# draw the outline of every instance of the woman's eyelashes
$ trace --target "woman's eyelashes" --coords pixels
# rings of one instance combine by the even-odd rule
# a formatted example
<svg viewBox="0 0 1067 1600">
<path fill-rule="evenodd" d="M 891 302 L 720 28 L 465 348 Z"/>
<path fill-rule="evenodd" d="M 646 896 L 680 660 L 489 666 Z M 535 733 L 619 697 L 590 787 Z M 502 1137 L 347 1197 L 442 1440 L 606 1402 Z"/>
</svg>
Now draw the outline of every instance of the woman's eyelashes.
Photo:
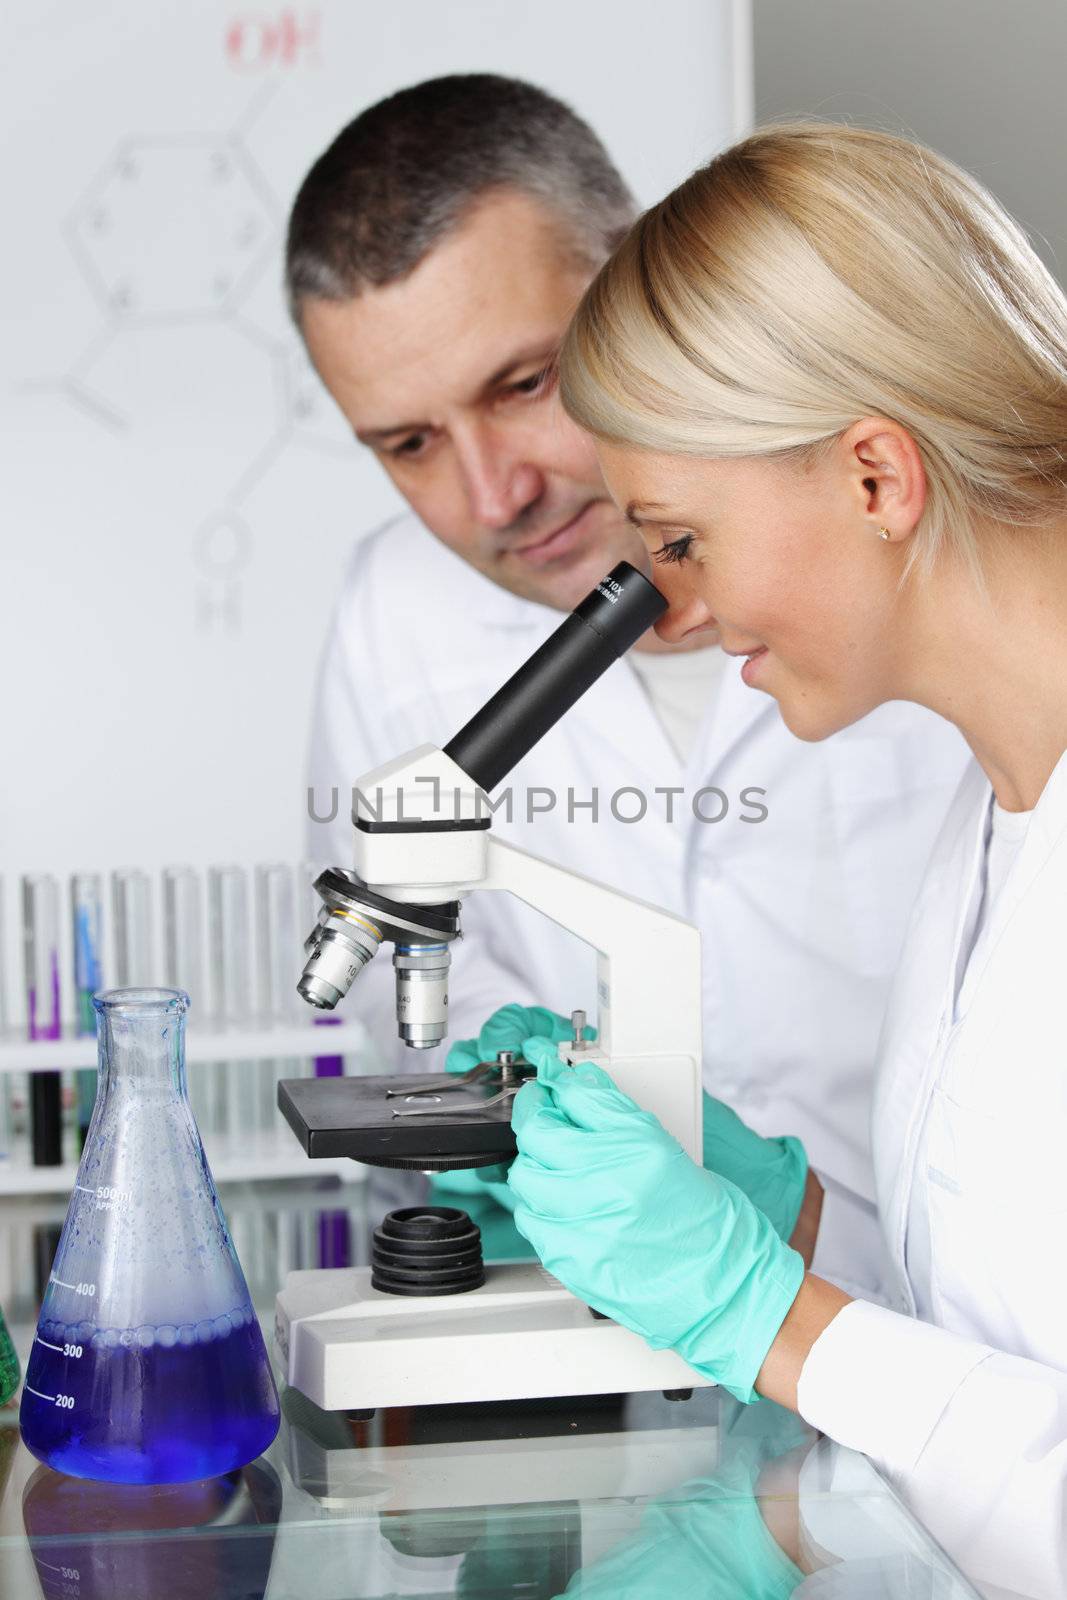
<svg viewBox="0 0 1067 1600">
<path fill-rule="evenodd" d="M 687 557 L 694 539 L 694 534 L 684 534 L 675 539 L 663 543 L 660 548 L 652 553 L 655 561 L 665 564 L 683 562 Z"/>
</svg>

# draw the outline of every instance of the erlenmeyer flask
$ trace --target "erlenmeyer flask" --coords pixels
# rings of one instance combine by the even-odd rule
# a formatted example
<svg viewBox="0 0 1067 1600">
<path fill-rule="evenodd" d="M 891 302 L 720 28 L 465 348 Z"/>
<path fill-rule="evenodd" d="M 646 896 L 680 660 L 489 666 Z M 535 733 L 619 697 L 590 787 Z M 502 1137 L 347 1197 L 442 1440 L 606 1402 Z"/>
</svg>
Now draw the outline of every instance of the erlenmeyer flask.
<svg viewBox="0 0 1067 1600">
<path fill-rule="evenodd" d="M 265 1450 L 278 1430 L 279 1406 L 267 1354 L 187 1099 L 184 1056 L 184 1020 L 188 996 L 170 989 L 123 989 L 94 996 L 99 1040 L 99 1076 L 95 1108 L 28 1362 L 20 1415 L 23 1440 L 40 1461 L 75 1476 L 129 1483 L 167 1483 L 210 1477 L 240 1467 Z"/>
</svg>

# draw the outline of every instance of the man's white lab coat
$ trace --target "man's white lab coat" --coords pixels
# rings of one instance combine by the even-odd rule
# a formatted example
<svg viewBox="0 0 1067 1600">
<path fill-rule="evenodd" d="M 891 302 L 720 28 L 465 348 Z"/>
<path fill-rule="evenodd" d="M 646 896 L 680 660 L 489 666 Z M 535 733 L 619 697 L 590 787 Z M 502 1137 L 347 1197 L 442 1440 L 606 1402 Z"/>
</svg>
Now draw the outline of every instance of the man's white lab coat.
<svg viewBox="0 0 1067 1600">
<path fill-rule="evenodd" d="M 512 772 L 513 821 L 497 811 L 493 827 L 524 848 L 682 914 L 703 929 L 705 1084 L 761 1133 L 799 1135 L 828 1187 L 818 1266 L 836 1281 L 882 1293 L 875 1261 L 879 1252 L 868 1131 L 875 1050 L 888 989 L 923 868 L 968 758 L 963 741 L 947 724 L 918 707 L 893 703 L 825 744 L 805 744 L 788 733 L 771 698 L 745 687 L 733 662 L 710 706 L 690 763 L 680 764 L 633 670 L 623 660 L 610 670 Z M 339 790 L 333 821 L 309 824 L 309 854 L 316 863 L 351 862 L 350 790 L 360 775 L 423 741 L 443 745 L 559 624 L 560 615 L 503 592 L 432 538 L 413 517 L 404 517 L 358 544 L 338 603 L 322 662 L 310 765 L 314 811 L 328 817 L 333 789 Z M 595 1017 L 595 956 L 575 939 L 509 896 L 473 894 L 463 905 L 464 938 L 452 961 L 450 1037 L 470 1036 L 501 1003 L 537 1001 L 565 1014 L 580 1006 Z M 391 964 L 378 960 L 359 977 L 347 1007 L 366 1020 L 383 1050 L 395 1039 Z M 638 813 L 643 795 L 649 807 L 642 821 L 617 821 Z M 409 1068 L 427 1064 L 397 1045 Z"/>
<path fill-rule="evenodd" d="M 993 912 L 990 941 L 965 1013 L 955 1012 L 966 959 L 964 932 L 980 890 L 990 786 L 976 766 L 969 771 L 953 806 L 917 903 L 886 1019 L 872 1120 L 879 1206 L 892 1258 L 895 1312 L 857 1302 L 840 1314 L 816 1343 L 800 1379 L 800 1410 L 813 1425 L 870 1455 L 896 1477 L 910 1502 L 945 1545 L 984 1581 L 1033 1595 L 1067 1594 L 1067 1228 L 1067 1046 L 1064 1025 L 1064 958 L 1067 921 L 1067 755 L 1050 778 Z M 922 1283 L 908 1281 L 909 1227 L 916 1226 L 915 1190 L 923 1185 L 930 1230 Z M 913 1320 L 916 1287 L 938 1326 Z"/>
</svg>

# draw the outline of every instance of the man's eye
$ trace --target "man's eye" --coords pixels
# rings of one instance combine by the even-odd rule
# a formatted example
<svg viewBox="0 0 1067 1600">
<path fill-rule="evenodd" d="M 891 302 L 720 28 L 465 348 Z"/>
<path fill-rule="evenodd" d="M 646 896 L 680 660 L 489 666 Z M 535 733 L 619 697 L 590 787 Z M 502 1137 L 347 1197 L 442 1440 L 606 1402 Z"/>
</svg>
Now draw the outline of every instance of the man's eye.
<svg viewBox="0 0 1067 1600">
<path fill-rule="evenodd" d="M 690 534 L 685 534 L 677 539 L 664 543 L 659 549 L 653 552 L 653 559 L 664 564 L 675 563 L 683 561 L 687 558 L 694 536 Z"/>
<path fill-rule="evenodd" d="M 410 457 L 417 456 L 421 451 L 426 441 L 426 434 L 416 434 L 409 437 L 396 446 L 391 448 L 387 453 L 395 457 Z"/>
<path fill-rule="evenodd" d="M 554 372 L 554 366 L 547 366 L 536 373 L 531 375 L 508 386 L 509 393 L 527 396 L 536 395 L 550 388 Z"/>
</svg>

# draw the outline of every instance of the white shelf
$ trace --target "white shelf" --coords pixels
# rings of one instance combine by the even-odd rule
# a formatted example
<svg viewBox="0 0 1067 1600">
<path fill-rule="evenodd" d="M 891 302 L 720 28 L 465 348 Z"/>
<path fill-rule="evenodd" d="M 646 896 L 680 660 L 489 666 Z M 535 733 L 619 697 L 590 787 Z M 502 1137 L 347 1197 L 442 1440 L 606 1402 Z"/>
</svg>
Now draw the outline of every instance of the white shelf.
<svg viewBox="0 0 1067 1600">
<path fill-rule="evenodd" d="M 249 1141 L 237 1150 L 229 1150 L 227 1141 L 205 1141 L 208 1162 L 216 1184 L 268 1179 L 311 1178 L 335 1175 L 350 1183 L 365 1182 L 366 1166 L 347 1158 L 309 1159 L 293 1136 L 286 1133 L 284 1137 Z M 67 1195 L 73 1188 L 78 1168 L 74 1163 L 51 1167 L 35 1167 L 23 1159 L 10 1157 L 0 1159 L 0 1196 L 43 1194 Z"/>
<path fill-rule="evenodd" d="M 309 1022 L 278 1024 L 259 1022 L 224 1026 L 206 1024 L 201 1028 L 190 1022 L 186 1036 L 186 1062 L 265 1060 L 290 1057 L 304 1058 L 367 1052 L 369 1039 L 362 1023 L 351 1021 L 317 1027 Z M 12 1072 L 77 1069 L 97 1065 L 97 1043 L 94 1035 L 61 1039 L 31 1041 L 0 1035 L 0 1074 Z"/>
</svg>

